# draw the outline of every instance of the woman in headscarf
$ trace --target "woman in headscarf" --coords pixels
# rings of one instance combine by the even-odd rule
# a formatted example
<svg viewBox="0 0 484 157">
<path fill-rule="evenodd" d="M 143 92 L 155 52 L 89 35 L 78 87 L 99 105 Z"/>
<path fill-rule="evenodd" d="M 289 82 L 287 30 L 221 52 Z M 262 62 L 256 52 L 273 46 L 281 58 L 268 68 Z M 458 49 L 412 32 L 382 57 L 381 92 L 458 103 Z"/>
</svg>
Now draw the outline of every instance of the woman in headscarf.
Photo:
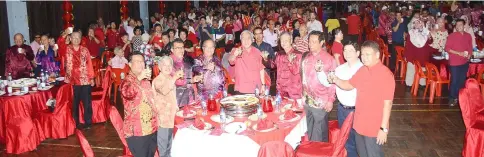
<svg viewBox="0 0 484 157">
<path fill-rule="evenodd" d="M 435 49 L 430 48 L 430 40 L 428 40 L 430 36 L 430 32 L 428 28 L 424 26 L 424 22 L 419 19 L 414 17 L 412 20 L 412 26 L 409 30 L 409 40 L 406 41 L 404 56 L 408 62 L 407 65 L 407 69 L 405 81 L 407 86 L 412 86 L 415 72 L 416 72 L 414 66 L 412 62 L 418 61 L 422 64 L 428 62 L 430 56 Z M 420 85 L 425 85 L 425 79 L 420 79 Z"/>
</svg>

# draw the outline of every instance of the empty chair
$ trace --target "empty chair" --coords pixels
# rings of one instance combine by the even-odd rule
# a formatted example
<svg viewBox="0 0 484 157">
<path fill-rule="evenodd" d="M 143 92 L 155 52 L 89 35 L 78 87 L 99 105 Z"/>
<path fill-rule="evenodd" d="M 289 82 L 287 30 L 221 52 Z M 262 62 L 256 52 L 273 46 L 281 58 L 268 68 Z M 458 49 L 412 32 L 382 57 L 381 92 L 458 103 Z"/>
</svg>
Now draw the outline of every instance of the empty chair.
<svg viewBox="0 0 484 157">
<path fill-rule="evenodd" d="M 258 157 L 293 157 L 294 152 L 293 151 L 292 147 L 287 143 L 283 141 L 269 141 L 271 142 L 264 143 L 259 150 L 258 155 Z"/>
<path fill-rule="evenodd" d="M 77 138 L 79 142 L 84 155 L 84 157 L 94 157 L 94 154 L 92 149 L 89 143 L 83 134 L 80 130 L 76 129 L 75 133 L 76 133 Z"/>
</svg>

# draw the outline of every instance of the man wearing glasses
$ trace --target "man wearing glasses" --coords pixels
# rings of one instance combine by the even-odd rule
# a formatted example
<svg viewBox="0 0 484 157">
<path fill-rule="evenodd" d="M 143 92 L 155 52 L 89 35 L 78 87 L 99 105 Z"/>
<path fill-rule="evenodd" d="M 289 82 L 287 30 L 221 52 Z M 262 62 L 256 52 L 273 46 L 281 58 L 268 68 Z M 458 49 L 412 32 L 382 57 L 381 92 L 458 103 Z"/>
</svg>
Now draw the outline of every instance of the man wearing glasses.
<svg viewBox="0 0 484 157">
<path fill-rule="evenodd" d="M 35 57 L 40 47 L 41 34 L 40 36 L 40 34 L 36 34 L 34 38 L 34 42 L 33 40 L 30 44 L 31 49 L 32 48 L 34 55 Z"/>
</svg>

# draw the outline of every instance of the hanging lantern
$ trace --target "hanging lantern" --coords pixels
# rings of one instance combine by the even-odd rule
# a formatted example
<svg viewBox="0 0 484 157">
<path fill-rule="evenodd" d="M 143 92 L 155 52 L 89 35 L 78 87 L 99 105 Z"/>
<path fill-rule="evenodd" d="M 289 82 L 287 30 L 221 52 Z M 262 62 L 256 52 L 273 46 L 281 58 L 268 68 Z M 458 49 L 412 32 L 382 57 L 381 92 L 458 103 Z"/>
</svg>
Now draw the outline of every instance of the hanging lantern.
<svg viewBox="0 0 484 157">
<path fill-rule="evenodd" d="M 186 12 L 190 12 L 190 11 L 191 7 L 190 9 L 191 5 L 190 1 L 187 0 L 186 3 L 186 9 L 185 7 Z"/>
<path fill-rule="evenodd" d="M 62 17 L 64 24 L 64 29 L 67 29 L 69 27 L 73 27 L 72 21 L 74 20 L 74 15 L 72 14 L 73 8 L 73 7 L 72 3 L 66 0 L 66 2 L 65 0 L 62 6 L 64 10 L 64 13 Z"/>
<path fill-rule="evenodd" d="M 120 10 L 121 14 L 121 16 L 122 20 L 126 20 L 128 18 L 128 14 L 129 10 L 127 6 L 128 2 L 123 0 L 123 1 L 120 2 L 121 6 Z"/>
<path fill-rule="evenodd" d="M 165 5 L 163 1 L 160 1 L 159 6 L 161 15 L 162 14 L 164 13 Z"/>
<path fill-rule="evenodd" d="M 72 12 L 73 8 L 73 6 L 69 1 L 65 1 L 63 4 L 63 8 L 65 12 Z"/>
</svg>

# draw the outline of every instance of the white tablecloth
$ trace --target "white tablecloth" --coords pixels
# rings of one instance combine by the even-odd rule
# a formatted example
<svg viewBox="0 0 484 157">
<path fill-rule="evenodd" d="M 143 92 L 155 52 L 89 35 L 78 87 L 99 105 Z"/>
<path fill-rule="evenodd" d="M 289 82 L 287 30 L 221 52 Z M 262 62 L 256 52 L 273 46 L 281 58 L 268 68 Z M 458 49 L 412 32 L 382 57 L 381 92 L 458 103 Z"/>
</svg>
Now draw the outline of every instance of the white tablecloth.
<svg viewBox="0 0 484 157">
<path fill-rule="evenodd" d="M 178 130 L 172 144 L 171 155 L 174 157 L 245 157 L 257 157 L 260 145 L 247 136 L 224 133 L 220 136 L 209 135 L 209 131 L 205 131 L 193 130 L 188 128 Z M 294 149 L 298 145 L 302 137 L 307 132 L 307 125 L 305 115 L 285 138 L 284 141 L 290 144 Z"/>
</svg>

